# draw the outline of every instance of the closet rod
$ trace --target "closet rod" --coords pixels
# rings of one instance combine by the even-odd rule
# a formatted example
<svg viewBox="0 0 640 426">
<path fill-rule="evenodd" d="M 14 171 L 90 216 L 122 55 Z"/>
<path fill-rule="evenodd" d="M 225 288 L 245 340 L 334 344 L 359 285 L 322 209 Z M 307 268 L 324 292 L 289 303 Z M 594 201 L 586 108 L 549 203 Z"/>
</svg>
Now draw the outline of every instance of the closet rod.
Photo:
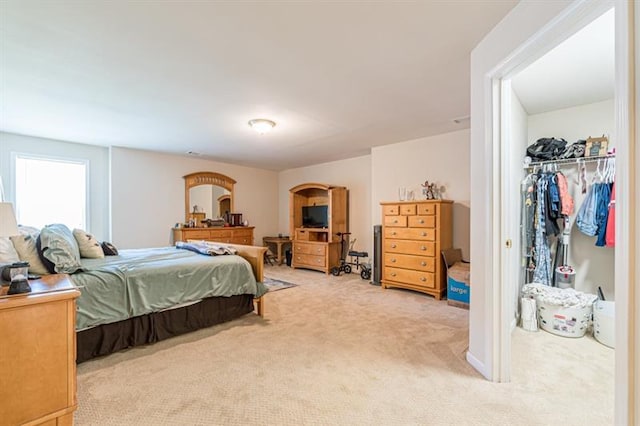
<svg viewBox="0 0 640 426">
<path fill-rule="evenodd" d="M 549 164 L 565 165 L 568 164 L 576 164 L 594 162 L 603 159 L 611 158 L 615 158 L 615 154 L 606 154 L 608 155 L 573 158 L 553 160 L 534 162 L 528 164 L 524 163 L 523 165 L 525 169 L 531 169 L 539 166 L 543 166 Z"/>
</svg>

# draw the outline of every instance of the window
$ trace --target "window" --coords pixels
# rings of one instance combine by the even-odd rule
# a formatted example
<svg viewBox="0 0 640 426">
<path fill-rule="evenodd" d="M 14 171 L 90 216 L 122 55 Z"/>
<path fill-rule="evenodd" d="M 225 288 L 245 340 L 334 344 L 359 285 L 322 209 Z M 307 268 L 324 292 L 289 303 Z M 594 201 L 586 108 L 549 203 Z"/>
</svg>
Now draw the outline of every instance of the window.
<svg viewBox="0 0 640 426">
<path fill-rule="evenodd" d="M 40 157 L 22 154 L 14 154 L 16 213 L 18 223 L 22 225 L 34 226 L 39 228 L 52 223 L 61 223 L 66 225 L 71 229 L 78 228 L 87 230 L 88 183 L 88 160 L 64 159 L 49 157 Z"/>
</svg>

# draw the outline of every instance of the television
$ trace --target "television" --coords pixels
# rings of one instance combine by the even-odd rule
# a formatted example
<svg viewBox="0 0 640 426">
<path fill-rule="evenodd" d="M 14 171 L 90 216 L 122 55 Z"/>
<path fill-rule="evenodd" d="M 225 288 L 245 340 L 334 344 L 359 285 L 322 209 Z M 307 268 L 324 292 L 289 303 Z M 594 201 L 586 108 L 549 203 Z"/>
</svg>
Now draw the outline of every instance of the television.
<svg viewBox="0 0 640 426">
<path fill-rule="evenodd" d="M 303 206 L 302 211 L 303 227 L 315 228 L 328 227 L 328 206 L 324 205 L 322 206 Z"/>
</svg>

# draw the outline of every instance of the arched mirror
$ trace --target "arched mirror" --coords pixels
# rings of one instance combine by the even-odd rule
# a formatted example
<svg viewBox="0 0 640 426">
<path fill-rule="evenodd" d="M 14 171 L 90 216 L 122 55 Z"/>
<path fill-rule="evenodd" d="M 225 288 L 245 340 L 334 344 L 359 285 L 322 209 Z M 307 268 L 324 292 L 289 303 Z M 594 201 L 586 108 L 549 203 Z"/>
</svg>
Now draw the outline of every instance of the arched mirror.
<svg viewBox="0 0 640 426">
<path fill-rule="evenodd" d="M 201 226 L 201 221 L 207 219 L 215 219 L 223 216 L 228 212 L 233 212 L 233 189 L 236 181 L 225 175 L 213 172 L 196 172 L 183 177 L 185 180 L 185 221 L 188 222 L 193 218 L 197 226 Z"/>
</svg>

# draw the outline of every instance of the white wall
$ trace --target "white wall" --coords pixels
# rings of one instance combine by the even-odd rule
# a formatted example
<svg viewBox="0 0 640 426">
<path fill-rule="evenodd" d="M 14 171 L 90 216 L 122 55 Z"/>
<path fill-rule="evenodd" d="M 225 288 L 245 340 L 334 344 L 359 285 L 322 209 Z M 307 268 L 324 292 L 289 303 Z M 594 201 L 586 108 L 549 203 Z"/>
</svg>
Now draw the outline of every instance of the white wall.
<svg viewBox="0 0 640 426">
<path fill-rule="evenodd" d="M 170 245 L 171 241 L 171 229 L 176 223 L 184 221 L 184 175 L 200 171 L 209 171 L 222 173 L 237 181 L 234 188 L 234 207 L 236 212 L 243 214 L 243 219 L 249 221 L 250 226 L 255 226 L 254 237 L 254 244 L 262 245 L 262 236 L 278 233 L 278 176 L 276 172 L 228 164 L 196 158 L 114 147 L 111 150 L 112 178 L 111 184 L 112 198 L 112 240 L 118 248 L 138 248 Z"/>
<path fill-rule="evenodd" d="M 289 235 L 289 189 L 302 183 L 313 182 L 346 187 L 349 193 L 348 199 L 349 217 L 349 230 L 352 234 L 351 239 L 357 239 L 354 249 L 369 252 L 370 258 L 373 254 L 371 241 L 373 232 L 370 212 L 371 198 L 371 156 L 364 156 L 299 168 L 286 170 L 279 173 L 278 181 L 279 193 L 279 220 L 277 233 Z"/>
<path fill-rule="evenodd" d="M 12 152 L 66 158 L 83 159 L 89 161 L 89 210 L 87 218 L 87 231 L 95 235 L 98 240 L 109 240 L 109 199 L 108 194 L 109 182 L 108 178 L 109 172 L 109 162 L 108 149 L 104 147 L 19 135 L 10 133 L 0 132 L 0 176 L 2 180 L 6 199 L 15 204 L 15 183 L 11 170 Z M 59 196 L 65 197 L 62 191 Z M 44 210 L 48 206 L 42 206 Z"/>
<path fill-rule="evenodd" d="M 614 99 L 605 101 L 528 116 L 528 142 L 532 143 L 542 137 L 561 137 L 571 143 L 579 139 L 586 139 L 590 136 L 598 137 L 604 134 L 610 136 L 611 146 L 615 146 L 615 141 L 612 137 L 614 130 Z M 597 287 L 601 286 L 608 300 L 614 300 L 614 249 L 595 246 L 596 237 L 590 237 L 583 235 L 574 224 L 570 236 L 569 257 L 568 263 L 576 268 L 576 289 L 596 295 Z M 577 213 L 586 195 L 581 193 L 581 187 L 577 184 L 578 178 L 578 167 L 572 164 L 560 167 L 567 178 L 569 191 L 575 202 L 574 212 L 570 219 L 573 225 Z M 587 168 L 587 179 L 589 184 L 597 166 L 593 163 L 588 163 Z"/>
<path fill-rule="evenodd" d="M 469 184 L 469 129 L 373 148 L 371 156 L 372 179 L 371 184 L 371 213 L 373 224 L 381 224 L 381 213 L 380 202 L 399 200 L 398 187 L 404 187 L 414 190 L 417 199 L 423 199 L 420 185 L 427 180 L 446 187 L 444 198 L 453 200 L 453 245 L 463 250 L 463 258 L 469 259 L 469 201 L 470 197 Z"/>
</svg>

